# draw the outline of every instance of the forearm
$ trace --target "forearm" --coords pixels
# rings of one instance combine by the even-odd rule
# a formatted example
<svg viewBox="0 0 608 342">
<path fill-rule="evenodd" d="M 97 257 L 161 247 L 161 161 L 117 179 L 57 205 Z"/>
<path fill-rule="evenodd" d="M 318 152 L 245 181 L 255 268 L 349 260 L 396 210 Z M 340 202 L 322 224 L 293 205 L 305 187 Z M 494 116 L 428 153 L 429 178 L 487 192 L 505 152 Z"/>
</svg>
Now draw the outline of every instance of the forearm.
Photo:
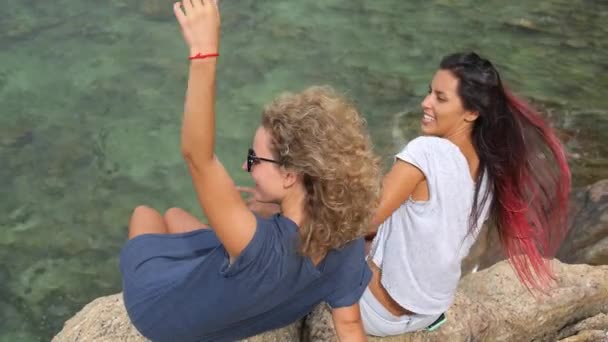
<svg viewBox="0 0 608 342">
<path fill-rule="evenodd" d="M 336 325 L 336 333 L 340 342 L 354 342 L 367 341 L 367 337 L 366 335 L 361 321 L 352 321 L 354 322 L 342 323 Z"/>
<path fill-rule="evenodd" d="M 345 342 L 351 342 L 368 341 L 364 330 L 358 302 L 350 306 L 332 309 L 332 317 L 336 333 L 340 341 Z"/>
<path fill-rule="evenodd" d="M 206 58 L 208 59 L 193 60 L 190 65 L 188 86 L 186 94 L 182 127 L 181 148 L 185 158 L 195 166 L 200 166 L 199 164 L 212 161 L 214 156 L 215 130 L 215 84 L 216 58 Z"/>
<path fill-rule="evenodd" d="M 365 231 L 364 239 L 367 241 L 372 241 L 375 237 L 380 226 L 383 223 L 386 218 L 384 213 L 383 212 L 382 204 L 384 203 L 380 203 L 380 205 L 377 209 L 370 223 L 366 232 Z"/>
</svg>

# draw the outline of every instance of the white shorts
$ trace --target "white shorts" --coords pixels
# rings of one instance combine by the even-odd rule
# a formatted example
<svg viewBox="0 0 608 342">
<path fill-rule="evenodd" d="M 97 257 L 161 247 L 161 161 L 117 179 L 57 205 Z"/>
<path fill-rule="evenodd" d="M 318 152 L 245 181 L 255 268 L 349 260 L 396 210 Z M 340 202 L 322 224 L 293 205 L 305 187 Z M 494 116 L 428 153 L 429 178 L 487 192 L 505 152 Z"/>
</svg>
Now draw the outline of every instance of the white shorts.
<svg viewBox="0 0 608 342">
<path fill-rule="evenodd" d="M 423 329 L 425 329 L 439 318 L 440 314 L 432 315 L 415 314 L 411 315 L 396 316 L 389 312 L 375 297 L 367 287 L 359 302 L 364 328 L 367 334 L 380 337 L 398 335 Z"/>
</svg>

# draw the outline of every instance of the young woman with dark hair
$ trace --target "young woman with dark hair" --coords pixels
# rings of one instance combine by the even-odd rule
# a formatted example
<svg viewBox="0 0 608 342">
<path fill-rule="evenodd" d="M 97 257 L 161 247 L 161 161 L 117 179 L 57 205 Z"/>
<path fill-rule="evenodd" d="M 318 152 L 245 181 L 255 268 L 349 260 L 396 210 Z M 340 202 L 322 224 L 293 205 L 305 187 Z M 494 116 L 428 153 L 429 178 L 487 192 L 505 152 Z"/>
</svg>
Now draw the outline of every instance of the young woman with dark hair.
<svg viewBox="0 0 608 342">
<path fill-rule="evenodd" d="M 444 57 L 430 85 L 429 93 L 421 104 L 424 113 L 421 123 L 423 135 L 411 141 L 396 157 L 396 162 L 384 179 L 380 205 L 372 224 L 374 231 L 368 235 L 373 238 L 368 260 L 373 272 L 372 279 L 360 302 L 363 321 L 367 334 L 379 336 L 395 335 L 426 328 L 435 328 L 444 318 L 444 313 L 452 303 L 461 274 L 461 262 L 476 239 L 483 222 L 488 219 L 498 232 L 504 250 L 524 285 L 531 289 L 545 290 L 554 278 L 549 264 L 566 232 L 567 199 L 570 187 L 570 174 L 563 148 L 554 133 L 537 112 L 507 89 L 493 64 L 474 53 L 460 53 Z"/>
</svg>

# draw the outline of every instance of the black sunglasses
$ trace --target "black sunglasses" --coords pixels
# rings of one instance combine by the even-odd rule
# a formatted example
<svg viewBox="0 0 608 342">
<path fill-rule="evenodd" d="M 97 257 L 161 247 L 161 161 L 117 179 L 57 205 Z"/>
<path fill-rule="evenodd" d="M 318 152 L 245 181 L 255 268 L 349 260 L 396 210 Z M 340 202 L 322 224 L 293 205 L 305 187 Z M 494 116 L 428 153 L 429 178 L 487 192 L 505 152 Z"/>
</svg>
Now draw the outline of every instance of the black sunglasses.
<svg viewBox="0 0 608 342">
<path fill-rule="evenodd" d="M 252 166 L 259 163 L 262 161 L 271 162 L 276 164 L 280 164 L 278 161 L 270 159 L 259 157 L 256 156 L 254 150 L 251 148 L 249 148 L 248 151 L 246 168 L 247 172 L 251 172 Z"/>
</svg>

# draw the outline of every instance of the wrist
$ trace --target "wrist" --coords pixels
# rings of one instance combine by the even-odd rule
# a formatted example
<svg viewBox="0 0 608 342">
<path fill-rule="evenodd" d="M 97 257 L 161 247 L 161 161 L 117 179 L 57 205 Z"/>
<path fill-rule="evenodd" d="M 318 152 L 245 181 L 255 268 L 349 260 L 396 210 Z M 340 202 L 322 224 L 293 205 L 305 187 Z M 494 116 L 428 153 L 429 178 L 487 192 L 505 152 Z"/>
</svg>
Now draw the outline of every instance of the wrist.
<svg viewBox="0 0 608 342">
<path fill-rule="evenodd" d="M 211 59 L 215 59 L 220 55 L 217 53 L 209 53 L 205 54 L 198 52 L 200 53 L 191 54 L 188 59 L 191 60 L 196 60 Z"/>
<path fill-rule="evenodd" d="M 197 59 L 191 60 L 189 61 L 190 69 L 193 70 L 206 70 L 206 72 L 217 69 L 217 63 L 215 58 L 207 58 L 205 59 Z"/>
<path fill-rule="evenodd" d="M 217 53 L 219 52 L 217 47 L 203 47 L 191 46 L 193 47 L 189 47 L 189 55 L 192 56 L 200 53 L 201 54 L 212 54 Z"/>
</svg>

